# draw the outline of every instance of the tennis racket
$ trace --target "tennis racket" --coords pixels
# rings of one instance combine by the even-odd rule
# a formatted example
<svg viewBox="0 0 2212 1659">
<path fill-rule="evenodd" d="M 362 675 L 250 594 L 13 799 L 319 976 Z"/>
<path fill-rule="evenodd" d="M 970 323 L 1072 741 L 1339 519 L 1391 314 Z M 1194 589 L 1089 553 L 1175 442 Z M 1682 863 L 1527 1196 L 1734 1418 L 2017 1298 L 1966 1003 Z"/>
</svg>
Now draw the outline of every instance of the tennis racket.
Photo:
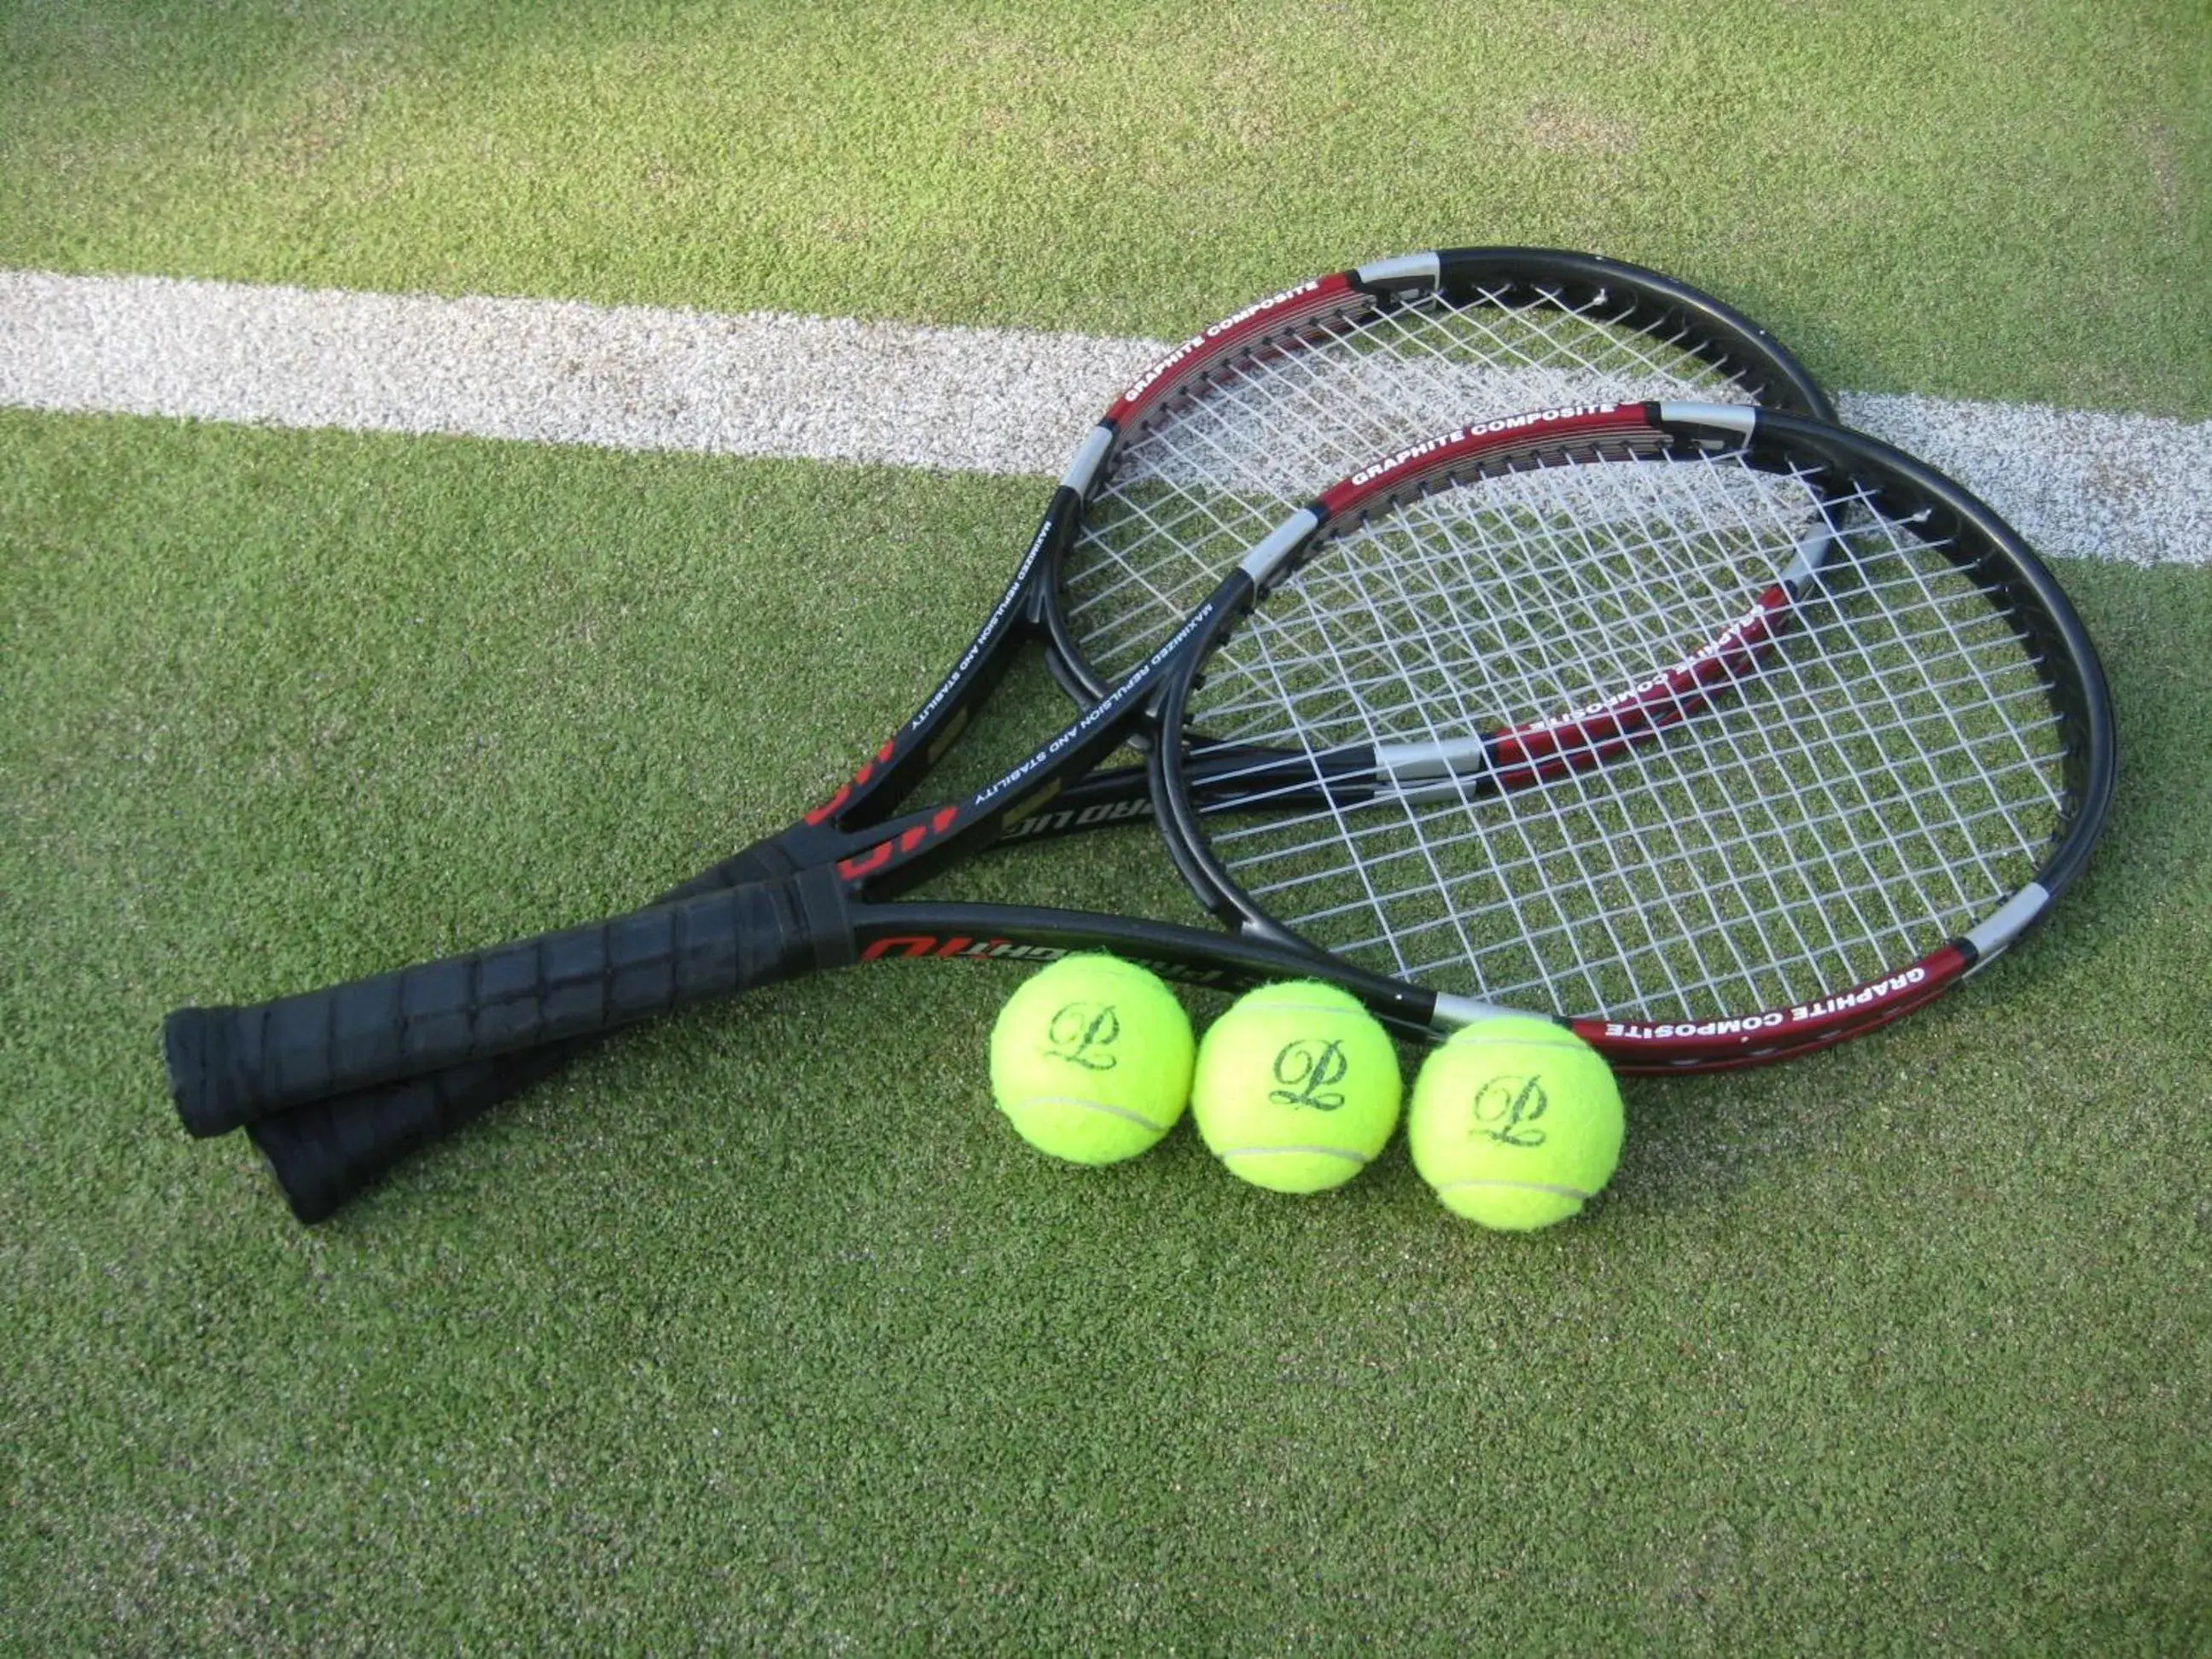
<svg viewBox="0 0 2212 1659">
<path fill-rule="evenodd" d="M 1511 1009 L 1560 1018 L 1625 1071 L 1717 1068 L 1801 1054 L 1887 1023 L 1993 959 L 2046 911 L 2086 860 L 2108 806 L 2116 763 L 2108 694 L 2090 641 L 2050 574 L 1997 517 L 1951 482 L 1888 447 L 1820 422 L 1745 407 L 1635 404 L 1484 422 L 1408 447 L 1353 473 L 1276 526 L 1152 655 L 1031 757 L 966 798 L 855 831 L 817 811 L 777 838 L 792 874 L 252 1009 L 180 1010 L 167 1030 L 172 1087 L 186 1123 L 214 1127 L 419 1073 L 603 1032 L 680 1006 L 844 964 L 893 957 L 1048 959 L 1073 949 L 1108 950 L 1224 990 L 1298 974 L 1333 979 L 1403 1033 L 1433 1033 Z M 1153 806 L 1172 859 L 1226 933 L 1098 914 L 901 899 L 901 893 L 994 842 L 1125 742 L 1148 740 Z"/>
<path fill-rule="evenodd" d="M 1247 307 L 1176 348 L 1117 398 L 1068 470 L 1018 575 L 951 676 L 825 811 L 846 829 L 881 822 L 971 714 L 1017 653 L 1040 639 L 1054 676 L 1086 706 L 1158 644 L 1254 541 L 1311 493 L 1375 455 L 1451 424 L 1550 405 L 1641 398 L 1754 401 L 1812 415 L 1832 414 L 1826 398 L 1798 362 L 1760 329 L 1717 301 L 1651 271 L 1585 255 L 1530 249 L 1472 249 L 1409 256 L 1304 283 Z M 579 1051 L 572 1048 L 471 1066 L 254 1123 L 252 1133 L 301 1219 L 321 1219 L 404 1155 L 555 1071 Z M 1140 769 L 1104 773 L 1071 787 L 1050 809 L 1009 827 L 1009 836 L 1034 840 L 1147 816 L 1152 795 Z M 669 900 L 788 873 L 790 863 L 771 841 L 746 850 L 669 894 Z"/>
</svg>

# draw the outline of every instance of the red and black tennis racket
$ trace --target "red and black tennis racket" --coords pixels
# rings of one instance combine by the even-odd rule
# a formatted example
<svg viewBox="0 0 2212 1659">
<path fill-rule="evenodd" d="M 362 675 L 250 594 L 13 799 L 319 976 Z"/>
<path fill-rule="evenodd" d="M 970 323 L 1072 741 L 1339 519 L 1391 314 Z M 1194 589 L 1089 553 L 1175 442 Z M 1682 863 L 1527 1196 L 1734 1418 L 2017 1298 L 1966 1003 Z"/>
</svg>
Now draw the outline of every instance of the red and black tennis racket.
<svg viewBox="0 0 2212 1659">
<path fill-rule="evenodd" d="M 1357 470 L 1269 531 L 1166 640 L 1076 722 L 995 781 L 957 801 L 857 829 L 818 809 L 772 842 L 788 873 L 611 921 L 247 1009 L 182 1010 L 167 1028 L 172 1087 L 187 1125 L 208 1133 L 335 1095 L 597 1034 L 682 1005 L 848 963 L 896 957 L 1047 958 L 1073 949 L 1109 950 L 1225 990 L 1293 974 L 1332 978 L 1403 1032 L 1437 1032 L 1510 1008 L 1559 1017 L 1625 1070 L 1711 1069 L 1798 1054 L 1887 1022 L 1993 958 L 2045 912 L 2085 860 L 2110 801 L 2115 747 L 2105 682 L 2085 632 L 2041 563 L 1987 507 L 1910 457 L 1824 422 L 1742 407 L 1635 404 L 1480 422 Z M 1228 928 L 1224 934 L 1106 915 L 902 899 L 917 882 L 995 842 L 1129 740 L 1149 742 L 1151 798 L 1174 862 Z"/>
<path fill-rule="evenodd" d="M 1473 249 L 1413 255 L 1301 284 L 1241 311 L 1177 348 L 1118 398 L 1069 467 L 1015 580 L 951 674 L 823 812 L 823 822 L 852 831 L 884 822 L 1029 641 L 1043 640 L 1054 673 L 1086 706 L 1158 646 L 1251 544 L 1309 495 L 1375 455 L 1454 424 L 1550 405 L 1656 398 L 1759 403 L 1824 416 L 1827 398 L 1794 358 L 1757 326 L 1718 301 L 1649 270 L 1589 256 L 1529 249 Z M 441 1135 L 559 1067 L 574 1048 L 482 1062 L 257 1121 L 252 1130 L 301 1219 L 325 1216 L 413 1146 Z M 1008 832 L 1031 839 L 1143 817 L 1152 803 L 1142 772 L 1113 771 L 1079 782 Z M 792 859 L 773 839 L 737 855 L 664 897 L 672 899 L 789 873 Z"/>
</svg>

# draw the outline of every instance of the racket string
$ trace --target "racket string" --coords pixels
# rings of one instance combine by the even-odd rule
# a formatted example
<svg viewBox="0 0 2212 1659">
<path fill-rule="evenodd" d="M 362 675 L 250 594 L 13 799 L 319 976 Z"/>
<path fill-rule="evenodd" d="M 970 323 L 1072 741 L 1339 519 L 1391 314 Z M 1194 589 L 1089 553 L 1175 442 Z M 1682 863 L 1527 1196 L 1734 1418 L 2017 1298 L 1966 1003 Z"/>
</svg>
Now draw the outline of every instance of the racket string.
<svg viewBox="0 0 2212 1659">
<path fill-rule="evenodd" d="M 1653 646 L 1663 642 L 1675 657 L 1709 636 L 1745 582 L 1742 574 L 1724 584 L 1685 559 L 1666 563 L 1673 580 L 1656 582 L 1601 541 L 1586 500 L 1588 469 L 1575 468 L 1486 481 L 1474 489 L 1486 508 L 1506 514 L 1497 531 L 1462 539 L 1444 605 L 1397 608 L 1407 614 L 1373 617 L 1371 637 L 1386 642 L 1412 635 L 1426 641 L 1431 660 L 1468 655 L 1480 664 L 1496 656 L 1495 641 L 1508 640 L 1522 652 L 1512 660 L 1526 678 L 1529 652 L 1548 652 L 1551 641 L 1602 641 L 1603 655 L 1595 665 L 1583 661 L 1574 693 L 1616 689 L 1654 667 Z M 1409 726 L 1432 742 L 1448 742 L 1497 725 L 1501 708 L 1515 717 L 1534 714 L 1542 701 L 1526 695 L 1463 700 L 1452 712 L 1449 730 L 1438 719 L 1438 702 L 1425 687 L 1392 710 L 1386 729 L 1402 737 Z M 1499 913 L 1519 929 L 1523 947 L 1535 951 L 1550 924 L 1537 912 L 1557 906 L 1556 893 L 1542 884 L 1507 891 L 1511 902 Z M 1400 515 L 1424 539 L 1445 539 L 1458 517 L 1431 502 L 1418 502 Z M 1307 598 L 1338 624 L 1346 615 L 1341 582 L 1308 588 Z M 1370 545 L 1355 568 L 1393 587 L 1400 562 Z M 1401 800 L 1407 830 L 1424 853 L 1448 843 L 1425 834 L 1413 800 Z M 1279 648 L 1271 653 L 1278 697 L 1286 696 L 1285 678 L 1303 669 Z M 1796 545 L 1815 499 L 1799 489 L 1787 548 Z M 1548 615 L 1531 618 L 1524 594 L 1557 595 Z M 1438 650 L 1434 641 L 1471 631 L 1480 637 L 1455 651 Z M 1425 609 L 1449 620 L 1450 627 L 1431 631 L 1418 622 Z M 1664 472 L 1626 475 L 1640 485 L 1673 484 Z M 1752 561 L 1751 575 L 1762 576 L 1777 563 L 1771 550 Z M 1612 953 L 1626 957 L 1630 947 L 1616 933 L 1609 941 Z M 1336 631 L 1325 623 L 1301 632 L 1328 639 Z M 1430 867 L 1437 887 L 1448 884 L 1443 868 L 1431 858 Z M 1482 682 L 1457 672 L 1450 683 L 1463 687 Z M 1314 721 L 1300 721 L 1304 739 L 1313 742 Z M 1601 913 L 1598 924 L 1612 933 L 1610 919 Z M 1581 879 L 1594 881 L 1596 873 L 1585 866 Z M 1620 625 L 1632 617 L 1639 624 L 1632 631 Z M 1401 957 L 1401 972 L 1416 965 Z"/>
<path fill-rule="evenodd" d="M 1656 699 L 1662 731 L 1600 761 L 1498 795 L 1443 781 L 1359 798 L 1340 787 L 1290 813 L 1206 815 L 1212 852 L 1262 908 L 1322 945 L 1396 974 L 1500 998 L 1536 997 L 1564 1011 L 1676 1020 L 1789 1003 L 1852 985 L 1921 954 L 2024 880 L 2063 813 L 2063 735 L 2033 651 L 1933 533 L 1846 492 L 1809 511 L 1814 474 L 1743 486 L 1731 461 L 1592 465 L 1516 477 L 1520 507 L 1571 474 L 1540 531 L 1467 488 L 1441 492 L 1390 520 L 1338 536 L 1311 572 L 1267 605 L 1217 659 L 1194 717 L 1212 734 L 1303 755 L 1319 779 L 1358 744 L 1457 745 L 1534 711 L 1555 719 L 1589 691 L 1614 696 L 1709 641 L 1797 556 L 1813 515 L 1837 546 L 1798 594 L 1775 642 L 1715 687 Z M 1610 477 L 1624 483 L 1611 517 L 1591 514 Z"/>
<path fill-rule="evenodd" d="M 1063 609 L 1084 655 L 1101 677 L 1115 678 L 1139 663 L 1237 556 L 1321 488 L 1376 455 L 1466 422 L 1580 402 L 1650 398 L 1745 401 L 1753 394 L 1680 340 L 1640 333 L 1626 308 L 1526 302 L 1497 289 L 1455 301 L 1437 295 L 1382 307 L 1354 297 L 1345 312 L 1258 342 L 1127 437 L 1091 502 L 1063 572 Z"/>
<path fill-rule="evenodd" d="M 1437 699 L 1423 696 L 1411 706 L 1431 744 L 1449 742 L 1498 720 L 1534 714 L 1546 697 L 1564 707 L 1596 690 L 1615 690 L 1652 667 L 1650 647 L 1677 632 L 1662 624 L 1668 613 L 1712 617 L 1712 605 L 1686 606 L 1680 583 L 1626 580 L 1589 515 L 1576 512 L 1564 500 L 1579 468 L 1488 483 L 1477 491 L 1489 512 L 1508 506 L 1505 539 L 1493 533 L 1468 538 L 1455 572 L 1455 593 L 1476 601 L 1431 608 L 1429 615 L 1463 620 L 1472 612 L 1482 636 L 1513 635 L 1511 659 L 1527 678 L 1534 653 L 1543 653 L 1544 682 L 1515 702 L 1486 709 L 1462 697 L 1449 731 L 1438 726 Z M 1554 884 L 1540 882 L 1525 890 L 1509 888 L 1502 913 L 1521 951 L 1538 952 L 1543 935 L 1564 916 Z M 1449 841 L 1427 833 L 1419 810 L 1406 799 L 1395 816 L 1424 853 L 1425 863 L 1438 891 L 1450 890 L 1443 855 Z M 1600 661 L 1578 660 L 1580 683 L 1567 683 L 1548 644 L 1556 639 L 1603 642 Z M 1450 540 L 1448 510 L 1435 500 L 1416 503 L 1410 515 L 1435 539 Z M 1621 958 L 1631 950 L 1610 915 L 1601 910 L 1595 918 L 1608 954 Z M 1452 629 L 1422 629 L 1432 660 L 1443 664 Z M 1446 906 L 1463 958 L 1478 955 L 1456 906 Z M 1548 615 L 1534 616 L 1522 596 L 1531 590 L 1558 597 Z M 1584 884 L 1596 878 L 1580 849 L 1570 842 L 1566 853 Z M 1411 977 L 1417 965 L 1393 947 L 1399 970 Z"/>
<path fill-rule="evenodd" d="M 1439 694 L 1458 703 L 1454 737 L 1565 714 L 1595 697 L 1611 696 L 1700 647 L 1743 610 L 1795 544 L 1794 533 L 1818 511 L 1811 494 L 1778 509 L 1794 535 L 1744 539 L 1722 560 L 1719 538 L 1641 524 L 1626 544 L 1604 544 L 1589 519 L 1593 504 L 1558 483 L 1561 473 L 1537 471 L 1475 484 L 1495 521 L 1476 520 L 1431 501 L 1416 501 L 1374 530 L 1357 563 L 1330 558 L 1299 576 L 1300 625 L 1286 625 L 1273 603 L 1262 614 L 1277 667 L 1296 666 L 1295 637 L 1333 640 L 1361 628 L 1371 647 L 1368 670 L 1304 675 L 1297 701 L 1298 729 L 1326 746 L 1374 737 L 1436 739 L 1448 732 L 1435 712 Z M 1217 666 L 1208 709 L 1227 729 L 1279 705 L 1284 694 L 1269 687 L 1244 704 L 1231 672 Z M 1418 647 L 1429 673 L 1410 673 L 1404 653 Z M 1393 589 L 1395 605 L 1376 597 L 1377 586 Z"/>
<path fill-rule="evenodd" d="M 1577 682 L 1569 686 L 1553 681 L 1516 700 L 1462 700 L 1447 731 L 1438 720 L 1438 700 L 1425 692 L 1388 716 L 1386 729 L 1401 733 L 1411 724 L 1432 742 L 1449 741 L 1498 724 L 1501 712 L 1513 719 L 1534 714 L 1548 697 L 1558 707 L 1571 707 L 1571 696 L 1617 689 L 1708 637 L 1746 582 L 1741 574 L 1726 584 L 1686 560 L 1667 560 L 1661 568 L 1674 579 L 1657 582 L 1619 562 L 1617 548 L 1603 546 L 1581 499 L 1583 468 L 1490 481 L 1480 487 L 1488 507 L 1510 507 L 1505 536 L 1486 535 L 1461 547 L 1444 607 L 1428 607 L 1492 639 L 1509 640 L 1522 654 L 1516 659 L 1526 678 L 1528 652 L 1546 650 L 1549 640 L 1604 642 L 1600 660 L 1577 653 Z M 1516 899 L 1501 914 L 1518 929 L 1521 945 L 1534 953 L 1554 922 L 1540 912 L 1558 908 L 1556 893 L 1543 884 L 1507 890 Z M 1417 503 L 1407 515 L 1427 538 L 1447 538 L 1449 516 L 1431 503 Z M 1405 801 L 1406 827 L 1424 848 L 1443 843 L 1425 834 L 1413 801 Z M 1408 632 L 1403 617 L 1376 617 L 1373 631 L 1378 640 Z M 1610 953 L 1626 957 L 1632 948 L 1601 913 Z M 1449 667 L 1434 635 L 1416 627 L 1430 659 Z M 1545 616 L 1531 616 L 1528 593 L 1558 595 Z M 1316 599 L 1341 617 L 1341 595 L 1317 591 Z M 1359 568 L 1395 574 L 1395 562 L 1361 560 Z M 1750 574 L 1761 576 L 1777 562 L 1771 556 L 1753 559 Z M 1801 491 L 1796 503 L 1801 525 L 1814 499 Z M 1446 884 L 1443 867 L 1431 860 L 1436 884 Z M 1577 873 L 1586 884 L 1597 875 L 1585 864 Z M 1462 688 L 1478 682 L 1458 673 L 1451 680 Z M 1493 654 L 1477 643 L 1472 652 L 1480 661 Z M 1667 474 L 1656 472 L 1640 483 L 1666 482 Z M 1401 955 L 1401 972 L 1418 964 Z M 1686 633 L 1682 617 L 1697 619 Z"/>
</svg>

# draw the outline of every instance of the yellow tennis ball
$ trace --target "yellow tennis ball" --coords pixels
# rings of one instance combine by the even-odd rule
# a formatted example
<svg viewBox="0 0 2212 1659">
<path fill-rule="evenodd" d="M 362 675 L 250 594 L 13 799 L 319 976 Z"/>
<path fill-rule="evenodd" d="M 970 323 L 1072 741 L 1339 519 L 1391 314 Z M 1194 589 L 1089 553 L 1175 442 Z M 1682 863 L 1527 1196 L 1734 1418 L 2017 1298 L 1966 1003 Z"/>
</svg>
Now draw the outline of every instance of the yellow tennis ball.
<svg viewBox="0 0 2212 1659">
<path fill-rule="evenodd" d="M 1244 995 L 1208 1029 L 1200 1048 L 1193 1090 L 1193 1115 L 1206 1144 L 1232 1172 L 1255 1185 L 1285 1193 L 1309 1194 L 1337 1187 L 1357 1175 L 1384 1146 L 1397 1123 L 1403 1083 L 1395 1047 L 1386 1030 L 1349 993 L 1322 982 L 1300 981 L 1266 986 Z"/>
<path fill-rule="evenodd" d="M 1182 1116 L 1188 1101 L 1195 1047 L 1188 1017 L 1169 988 L 1150 971 L 1108 955 L 1079 955 L 1060 959 L 1025 981 L 1001 1010 L 990 1042 L 990 1073 L 995 1103 L 1025 1141 L 1051 1156 L 1088 1166 L 1110 1164 L 1137 1156 L 1155 1145 Z"/>
<path fill-rule="evenodd" d="M 1462 1029 L 1428 1057 L 1417 1077 L 1409 1112 L 1408 1144 L 1414 1166 L 1449 1210 L 1490 1228 L 1522 1232 L 1545 1227 L 1577 1213 L 1607 1183 L 1616 1169 L 1626 1128 L 1619 1085 L 1601 1057 L 1572 1032 L 1546 1019 L 1514 1016 L 1483 1021 Z"/>
</svg>

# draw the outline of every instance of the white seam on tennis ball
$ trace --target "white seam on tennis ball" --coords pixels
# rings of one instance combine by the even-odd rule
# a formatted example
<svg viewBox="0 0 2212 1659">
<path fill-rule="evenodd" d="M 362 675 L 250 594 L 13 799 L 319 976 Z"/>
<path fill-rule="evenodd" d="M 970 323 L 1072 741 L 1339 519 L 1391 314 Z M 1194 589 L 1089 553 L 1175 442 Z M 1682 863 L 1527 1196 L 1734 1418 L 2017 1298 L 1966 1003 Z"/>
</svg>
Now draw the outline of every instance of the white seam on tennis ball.
<svg viewBox="0 0 2212 1659">
<path fill-rule="evenodd" d="M 1261 1011 L 1269 1013 L 1332 1014 L 1339 1017 L 1368 1012 L 1362 1006 L 1337 1003 L 1310 1004 L 1270 1001 L 1263 1005 Z"/>
<path fill-rule="evenodd" d="M 1587 1202 L 1595 1193 L 1560 1184 L 1532 1182 L 1470 1179 L 1449 1182 L 1436 1188 L 1439 1194 L 1474 1188 L 1497 1189 L 1543 1193 Z"/>
<path fill-rule="evenodd" d="M 1278 1155 L 1317 1155 L 1333 1157 L 1363 1166 L 1370 1160 L 1368 1156 L 1346 1148 L 1322 1146 L 1303 1146 L 1293 1145 L 1224 1148 L 1216 1153 L 1221 1159 Z"/>
<path fill-rule="evenodd" d="M 1001 1106 L 1001 1109 L 1009 1114 L 1042 1105 L 1060 1105 L 1078 1107 L 1118 1117 L 1146 1128 L 1160 1129 L 1166 1126 L 1130 1108 L 1118 1106 L 1085 1097 L 1053 1095 L 1031 1095 L 1020 1097 L 1017 1102 Z"/>
</svg>

